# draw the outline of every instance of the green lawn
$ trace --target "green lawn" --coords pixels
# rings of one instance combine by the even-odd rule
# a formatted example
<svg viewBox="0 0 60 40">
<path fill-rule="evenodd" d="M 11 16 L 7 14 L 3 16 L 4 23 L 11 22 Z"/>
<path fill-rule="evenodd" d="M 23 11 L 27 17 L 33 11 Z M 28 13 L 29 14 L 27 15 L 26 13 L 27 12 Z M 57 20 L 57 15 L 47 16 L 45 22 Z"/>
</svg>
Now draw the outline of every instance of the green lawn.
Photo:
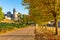
<svg viewBox="0 0 60 40">
<path fill-rule="evenodd" d="M 0 31 L 13 30 L 11 29 L 18 28 L 22 28 L 26 26 L 27 25 L 22 23 L 22 24 L 10 23 L 0 23 Z"/>
</svg>

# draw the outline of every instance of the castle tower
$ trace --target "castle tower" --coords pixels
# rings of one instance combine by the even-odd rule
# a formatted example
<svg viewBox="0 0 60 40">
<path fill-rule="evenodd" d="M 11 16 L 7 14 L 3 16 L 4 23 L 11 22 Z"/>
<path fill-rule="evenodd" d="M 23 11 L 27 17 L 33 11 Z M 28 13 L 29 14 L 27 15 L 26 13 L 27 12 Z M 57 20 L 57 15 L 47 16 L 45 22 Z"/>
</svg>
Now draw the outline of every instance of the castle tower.
<svg viewBox="0 0 60 40">
<path fill-rule="evenodd" d="M 17 12 L 16 11 L 14 7 L 13 12 L 13 18 L 14 20 L 18 20 Z"/>
<path fill-rule="evenodd" d="M 16 11 L 14 7 L 13 12 L 13 20 L 15 17 L 15 13 Z"/>
</svg>

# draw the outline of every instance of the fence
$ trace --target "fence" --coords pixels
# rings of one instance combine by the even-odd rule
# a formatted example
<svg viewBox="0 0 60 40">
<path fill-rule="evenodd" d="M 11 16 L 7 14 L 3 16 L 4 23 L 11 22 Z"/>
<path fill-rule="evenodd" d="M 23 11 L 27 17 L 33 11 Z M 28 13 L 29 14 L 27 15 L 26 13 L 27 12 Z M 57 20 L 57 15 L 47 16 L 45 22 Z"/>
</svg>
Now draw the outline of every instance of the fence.
<svg viewBox="0 0 60 40">
<path fill-rule="evenodd" d="M 48 31 L 48 30 L 54 33 L 52 34 L 55 34 L 55 27 L 52 27 L 51 25 L 51 27 L 43 25 L 39 25 L 41 26 L 36 27 L 37 31 L 39 31 L 39 29 L 45 30 L 44 29 Z M 58 33 L 60 36 L 60 28 L 58 28 Z"/>
</svg>

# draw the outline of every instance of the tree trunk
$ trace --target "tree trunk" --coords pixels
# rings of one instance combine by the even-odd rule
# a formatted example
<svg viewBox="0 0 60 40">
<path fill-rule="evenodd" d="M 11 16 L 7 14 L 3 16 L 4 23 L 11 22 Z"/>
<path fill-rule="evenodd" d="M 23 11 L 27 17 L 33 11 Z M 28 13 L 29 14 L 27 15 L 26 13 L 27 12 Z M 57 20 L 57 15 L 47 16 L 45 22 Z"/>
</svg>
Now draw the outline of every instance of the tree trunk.
<svg viewBox="0 0 60 40">
<path fill-rule="evenodd" d="M 53 14 L 55 23 L 54 22 L 55 30 L 55 34 L 58 35 L 58 23 L 57 16 L 56 12 L 53 11 L 51 12 L 55 14 Z M 54 10 L 55 10 L 55 9 L 54 8 Z"/>
<path fill-rule="evenodd" d="M 56 16 L 55 19 L 55 34 L 58 35 L 58 24 Z"/>
</svg>

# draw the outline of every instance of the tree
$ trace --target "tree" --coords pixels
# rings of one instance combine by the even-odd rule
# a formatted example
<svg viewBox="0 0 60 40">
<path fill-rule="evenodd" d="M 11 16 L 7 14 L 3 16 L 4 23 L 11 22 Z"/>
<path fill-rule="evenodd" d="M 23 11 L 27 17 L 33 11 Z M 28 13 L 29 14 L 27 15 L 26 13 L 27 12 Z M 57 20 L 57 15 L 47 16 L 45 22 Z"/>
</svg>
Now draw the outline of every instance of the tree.
<svg viewBox="0 0 60 40">
<path fill-rule="evenodd" d="M 3 20 L 4 16 L 4 13 L 2 11 L 2 7 L 0 7 L 0 21 Z"/>
<path fill-rule="evenodd" d="M 30 24 L 32 21 L 30 17 L 30 15 L 23 14 L 21 17 L 22 22 L 25 24 L 28 24 L 26 23 Z"/>
<path fill-rule="evenodd" d="M 23 19 L 23 23 L 27 23 L 27 15 L 25 14 L 21 15 L 23 16 L 22 21 Z"/>
<path fill-rule="evenodd" d="M 19 13 L 17 14 L 18 18 L 18 22 L 21 22 L 21 13 Z"/>
<path fill-rule="evenodd" d="M 23 0 L 23 5 L 27 7 L 26 8 L 30 9 L 29 10 L 29 14 L 30 14 L 32 19 L 37 23 L 40 24 L 42 22 L 47 22 L 53 20 L 55 21 L 56 33 L 57 35 L 58 33 L 58 27 L 57 22 L 57 18 L 60 12 L 60 7 L 59 9 L 60 5 L 59 7 L 60 3 L 57 1 L 59 0 Z M 29 6 L 28 7 L 28 5 L 29 5 Z"/>
</svg>

